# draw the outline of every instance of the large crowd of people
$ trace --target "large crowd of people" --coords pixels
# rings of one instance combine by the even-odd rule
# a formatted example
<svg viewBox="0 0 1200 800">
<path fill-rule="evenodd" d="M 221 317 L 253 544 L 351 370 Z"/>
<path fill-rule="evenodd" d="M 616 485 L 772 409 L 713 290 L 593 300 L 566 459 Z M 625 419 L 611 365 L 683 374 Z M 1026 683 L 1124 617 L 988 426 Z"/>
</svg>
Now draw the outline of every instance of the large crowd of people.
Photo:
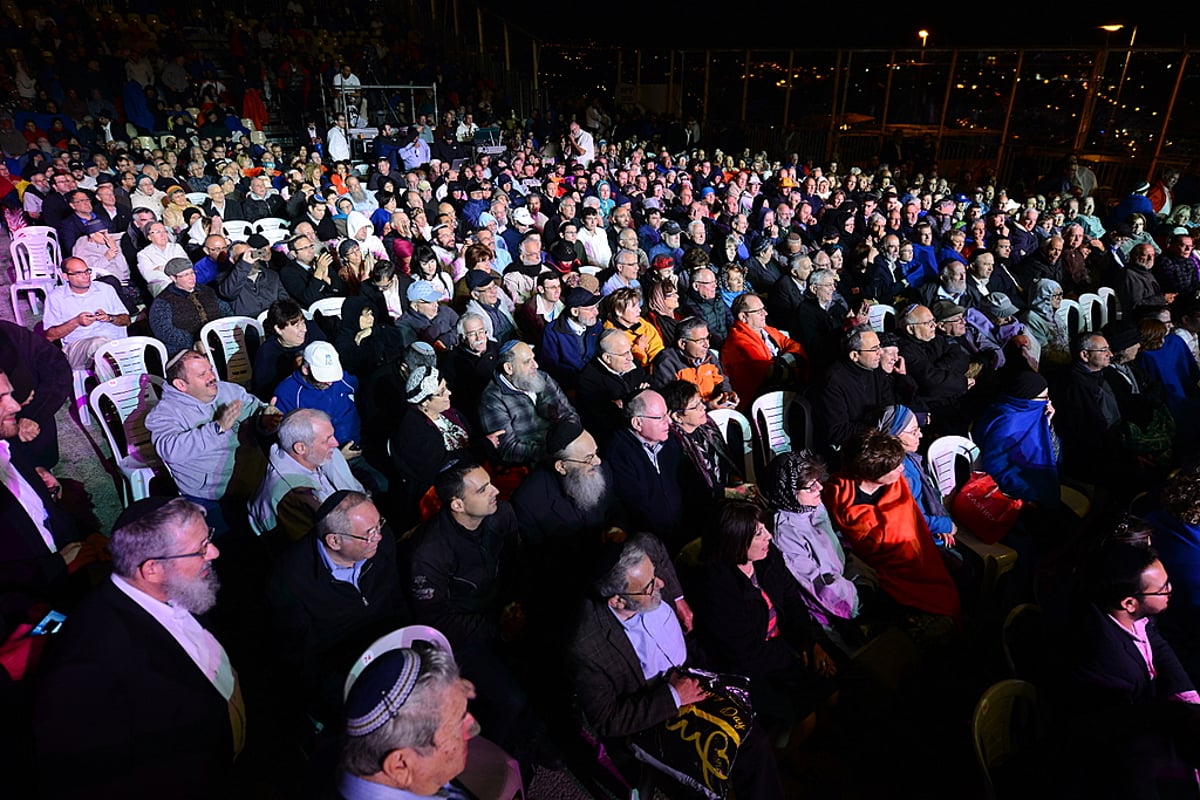
<svg viewBox="0 0 1200 800">
<path fill-rule="evenodd" d="M 824 164 L 795 155 L 709 152 L 690 128 L 682 148 L 618 127 L 595 100 L 569 116 L 538 115 L 510 126 L 503 153 L 476 151 L 474 133 L 496 114 L 488 99 L 381 129 L 365 150 L 352 148 L 347 113 L 296 125 L 296 147 L 254 137 L 189 57 L 157 64 L 130 52 L 121 111 L 81 75 L 16 65 L 24 148 L 5 150 L 0 191 L 9 236 L 48 228 L 62 255 L 38 328 L 0 325 L 0 686 L 15 712 L 4 722 L 42 797 L 142 797 L 166 776 L 178 797 L 339 795 L 347 799 L 431 795 L 461 771 L 473 719 L 531 775 L 537 766 L 560 767 L 579 727 L 608 745 L 619 772 L 638 781 L 628 741 L 664 731 L 693 705 L 723 701 L 730 688 L 705 670 L 748 678 L 755 719 L 728 778 L 740 798 L 783 798 L 782 742 L 805 739 L 827 712 L 864 724 L 862 653 L 881 634 L 906 638 L 922 667 L 904 678 L 926 688 L 973 656 L 970 643 L 1019 601 L 1043 605 L 1047 632 L 1035 672 L 1062 737 L 1044 749 L 1043 777 L 1067 796 L 1194 796 L 1200 723 L 1200 471 L 1200 274 L 1189 203 L 1200 203 L 1200 176 L 1169 169 L 1110 208 L 1096 208 L 1094 174 L 1072 154 L 1035 183 L 1010 190 L 990 179 L 945 178 L 918 145 L 896 139 L 868 164 Z M 163 344 L 162 387 L 144 421 L 164 475 L 109 528 L 98 531 L 60 491 L 55 415 L 101 347 L 135 333 Z M 741 411 L 776 390 L 788 392 L 792 453 L 758 449 L 753 470 L 710 412 Z M 922 458 L 932 440 L 972 435 L 991 487 L 947 497 Z M 260 320 L 244 384 L 226 379 L 199 333 L 207 323 L 235 315 Z M 454 658 L 398 649 L 346 687 L 347 672 L 369 643 L 408 622 L 437 627 Z M 997 584 L 978 545 L 989 536 L 1012 549 L 1019 565 Z M 968 526 L 959 501 L 1005 505 L 1004 529 Z M 207 97 L 206 125 L 164 113 Z M 144 125 L 137 112 L 161 89 L 163 118 Z M 330 86 L 354 87 L 348 64 Z"/>
</svg>

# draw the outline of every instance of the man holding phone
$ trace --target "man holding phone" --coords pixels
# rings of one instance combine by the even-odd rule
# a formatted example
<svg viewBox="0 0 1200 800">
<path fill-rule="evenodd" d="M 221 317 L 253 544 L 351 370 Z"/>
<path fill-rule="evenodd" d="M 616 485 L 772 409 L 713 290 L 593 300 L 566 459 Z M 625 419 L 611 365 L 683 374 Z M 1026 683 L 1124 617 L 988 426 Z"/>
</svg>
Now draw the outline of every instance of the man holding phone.
<svg viewBox="0 0 1200 800">
<path fill-rule="evenodd" d="M 64 352 L 73 370 L 91 368 L 93 355 L 101 346 L 114 339 L 125 338 L 130 320 L 129 313 L 115 291 L 106 283 L 92 281 L 93 270 L 81 259 L 70 257 L 63 260 L 61 267 L 65 283 L 51 289 L 47 298 L 43 320 L 46 338 L 51 342 L 62 340 Z"/>
</svg>

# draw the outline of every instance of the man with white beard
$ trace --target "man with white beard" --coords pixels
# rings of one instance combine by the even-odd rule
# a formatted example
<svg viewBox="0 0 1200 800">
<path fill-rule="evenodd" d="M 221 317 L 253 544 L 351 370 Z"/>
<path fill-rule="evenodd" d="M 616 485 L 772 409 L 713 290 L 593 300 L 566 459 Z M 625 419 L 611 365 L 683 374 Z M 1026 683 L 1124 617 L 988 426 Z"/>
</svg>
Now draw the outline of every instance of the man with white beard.
<svg viewBox="0 0 1200 800">
<path fill-rule="evenodd" d="M 533 470 L 513 495 L 512 500 L 524 543 L 535 547 L 543 545 L 556 550 L 558 543 L 578 551 L 579 538 L 594 536 L 614 526 L 620 527 L 619 507 L 610 489 L 611 479 L 608 466 L 599 458 L 596 439 L 577 422 L 566 421 L 551 427 L 546 438 L 546 458 L 543 465 Z"/>
<path fill-rule="evenodd" d="M 556 381 L 539 369 L 531 345 L 515 340 L 501 346 L 496 372 L 482 394 L 480 405 L 480 418 L 484 431 L 504 431 L 496 451 L 499 460 L 508 465 L 519 466 L 534 466 L 545 456 L 547 432 L 556 423 L 566 421 L 579 422 L 579 416 Z"/>
<path fill-rule="evenodd" d="M 114 575 L 93 591 L 63 625 L 54 647 L 48 648 L 44 674 L 35 703 L 35 753 L 43 767 L 69 762 L 73 769 L 38 769 L 44 797 L 133 796 L 144 794 L 147 775 L 179 779 L 176 794 L 189 799 L 227 795 L 232 763 L 244 740 L 245 714 L 236 674 L 222 645 L 195 617 L 214 607 L 219 585 L 211 563 L 219 556 L 201 506 L 182 498 L 157 497 L 133 503 L 118 519 L 110 544 Z"/>
</svg>

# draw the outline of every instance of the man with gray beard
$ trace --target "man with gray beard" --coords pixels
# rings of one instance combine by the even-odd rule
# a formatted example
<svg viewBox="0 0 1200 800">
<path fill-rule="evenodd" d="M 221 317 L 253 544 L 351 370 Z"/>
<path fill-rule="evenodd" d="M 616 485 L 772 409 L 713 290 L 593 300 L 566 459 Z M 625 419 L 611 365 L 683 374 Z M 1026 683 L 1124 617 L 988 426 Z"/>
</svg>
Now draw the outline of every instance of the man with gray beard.
<svg viewBox="0 0 1200 800">
<path fill-rule="evenodd" d="M 483 391 L 479 411 L 483 429 L 490 431 L 504 431 L 495 452 L 499 460 L 508 465 L 519 466 L 534 466 L 546 455 L 546 434 L 553 424 L 565 421 L 579 422 L 579 416 L 555 380 L 539 369 L 531 345 L 515 340 L 501 345 L 497 368 L 492 380 Z"/>
<path fill-rule="evenodd" d="M 592 539 L 612 527 L 621 527 L 622 520 L 618 503 L 610 489 L 611 479 L 608 466 L 599 457 L 595 438 L 576 421 L 564 421 L 549 429 L 546 441 L 547 456 L 543 465 L 533 470 L 513 495 L 512 500 L 524 543 L 531 546 L 544 546 L 551 550 L 559 543 L 577 550 L 581 538 Z"/>
<path fill-rule="evenodd" d="M 148 777 L 171 780 L 173 795 L 196 799 L 228 795 L 232 761 L 244 742 L 245 714 L 236 673 L 221 643 L 195 618 L 214 607 L 219 586 L 211 563 L 219 555 L 202 507 L 183 498 L 138 500 L 119 517 L 110 544 L 114 574 L 91 594 L 69 618 L 47 652 L 44 676 L 35 703 L 34 746 L 43 797 L 144 796 Z M 73 765 L 69 770 L 51 768 L 66 763 Z"/>
<path fill-rule="evenodd" d="M 512 496 L 512 503 L 522 537 L 524 572 L 541 587 L 525 605 L 531 623 L 529 629 L 545 637 L 544 646 L 560 650 L 583 598 L 592 558 L 601 546 L 607 532 L 615 528 L 631 530 L 622 506 L 611 488 L 612 480 L 609 465 L 600 458 L 595 438 L 576 422 L 568 421 L 554 425 L 547 434 L 547 455 L 542 465 L 533 470 Z M 669 560 L 664 548 L 661 557 Z"/>
</svg>

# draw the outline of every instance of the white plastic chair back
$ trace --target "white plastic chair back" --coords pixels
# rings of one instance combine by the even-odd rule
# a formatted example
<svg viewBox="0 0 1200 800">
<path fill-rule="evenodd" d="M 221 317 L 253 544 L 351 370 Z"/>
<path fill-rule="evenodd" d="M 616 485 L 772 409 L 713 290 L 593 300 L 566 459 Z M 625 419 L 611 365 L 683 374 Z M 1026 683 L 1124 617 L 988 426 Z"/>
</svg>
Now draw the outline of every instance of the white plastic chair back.
<svg viewBox="0 0 1200 800">
<path fill-rule="evenodd" d="M 186 192 L 186 198 L 190 204 L 200 207 L 209 198 L 206 192 Z"/>
<path fill-rule="evenodd" d="M 100 347 L 94 355 L 94 368 L 97 379 L 102 382 L 124 375 L 150 374 L 165 378 L 165 366 L 168 360 L 166 348 L 161 341 L 152 337 L 140 336 L 133 336 L 125 338 L 112 340 Z"/>
<path fill-rule="evenodd" d="M 1097 293 L 1103 302 L 1105 307 L 1108 322 L 1121 318 L 1122 314 L 1115 289 L 1108 286 L 1099 288 Z"/>
<path fill-rule="evenodd" d="M 767 393 L 755 399 L 751 407 L 751 420 L 763 457 L 763 462 L 767 463 L 776 456 L 792 450 L 791 438 L 786 429 L 786 410 L 797 395 L 793 392 L 787 392 L 776 390 Z"/>
<path fill-rule="evenodd" d="M 9 251 L 17 265 L 17 277 L 21 280 L 48 280 L 59 282 L 59 268 L 62 258 L 59 242 L 56 234 L 50 236 L 25 234 L 32 228 L 24 228 L 13 236 Z"/>
<path fill-rule="evenodd" d="M 90 393 L 89 400 L 93 414 L 104 433 L 115 463 L 124 478 L 120 487 L 123 500 L 127 503 L 149 496 L 149 481 L 162 466 L 151 442 L 151 435 L 145 424 L 146 416 L 160 398 L 164 384 L 164 379 L 156 375 L 134 374 L 120 376 L 100 383 Z"/>
<path fill-rule="evenodd" d="M 958 486 L 957 463 L 959 458 L 965 458 L 972 469 L 978 460 L 980 453 L 978 446 L 969 438 L 960 436 L 944 436 L 931 443 L 926 456 L 928 472 L 944 498 L 950 496 Z"/>
<path fill-rule="evenodd" d="M 342 308 L 345 298 L 338 297 L 334 298 L 324 298 L 314 301 L 307 310 L 312 318 L 318 313 L 327 317 L 332 317 L 341 318 Z"/>
<path fill-rule="evenodd" d="M 868 320 L 871 329 L 877 332 L 882 332 L 890 330 L 895 330 L 896 324 L 896 312 L 894 306 L 883 304 L 876 304 L 869 307 Z"/>
<path fill-rule="evenodd" d="M 221 379 L 247 386 L 251 380 L 253 357 L 264 338 L 262 325 L 252 317 L 233 316 L 214 320 L 203 326 L 200 332 L 200 340 L 216 373 Z"/>
<path fill-rule="evenodd" d="M 257 220 L 255 224 L 260 234 L 270 230 L 288 229 L 290 223 L 285 219 L 274 217 L 268 217 Z"/>
<path fill-rule="evenodd" d="M 31 310 L 35 313 L 42 313 L 36 297 L 37 293 L 46 297 L 51 289 L 59 283 L 58 267 L 61 260 L 58 248 L 57 238 L 34 236 L 22 236 L 17 233 L 10 244 L 10 255 L 14 264 L 16 279 L 9 287 L 10 299 L 14 318 L 19 325 L 26 325 L 19 301 L 21 293 L 32 293 L 29 299 Z"/>
<path fill-rule="evenodd" d="M 231 221 L 224 221 L 223 226 L 226 237 L 232 242 L 245 242 L 251 234 L 255 232 L 255 224 L 250 222 L 241 220 L 235 220 Z"/>
<path fill-rule="evenodd" d="M 715 409 L 707 412 L 709 417 L 713 420 L 720 429 L 723 437 L 728 445 L 730 441 L 729 430 L 731 425 L 736 425 L 741 432 L 743 464 L 743 469 L 746 481 L 752 483 L 756 482 L 753 454 L 753 437 L 749 420 L 743 415 L 734 409 Z"/>
<path fill-rule="evenodd" d="M 1108 321 L 1108 311 L 1104 300 L 1098 294 L 1086 293 L 1079 296 L 1078 302 L 1083 330 L 1092 331 L 1099 331 Z"/>
<path fill-rule="evenodd" d="M 601 268 L 596 266 L 582 266 L 578 268 L 581 275 L 590 275 L 594 276 L 598 274 L 601 270 Z"/>
<path fill-rule="evenodd" d="M 1055 313 L 1056 321 L 1068 331 L 1069 336 L 1073 337 L 1084 329 L 1084 321 L 1078 302 L 1068 299 L 1063 299 L 1059 308 Z"/>
<path fill-rule="evenodd" d="M 287 229 L 281 228 L 276 229 L 271 229 L 260 232 L 268 241 L 270 245 L 274 246 L 283 242 L 289 238 L 291 234 Z"/>
<path fill-rule="evenodd" d="M 370 662 L 379 656 L 392 650 L 410 647 L 415 642 L 427 642 L 439 650 L 452 654 L 453 651 L 446 637 L 438 629 L 424 625 L 411 625 L 396 630 L 372 642 L 353 664 L 350 669 L 345 682 L 343 696 L 347 697 L 350 690 L 357 678 Z"/>
</svg>

